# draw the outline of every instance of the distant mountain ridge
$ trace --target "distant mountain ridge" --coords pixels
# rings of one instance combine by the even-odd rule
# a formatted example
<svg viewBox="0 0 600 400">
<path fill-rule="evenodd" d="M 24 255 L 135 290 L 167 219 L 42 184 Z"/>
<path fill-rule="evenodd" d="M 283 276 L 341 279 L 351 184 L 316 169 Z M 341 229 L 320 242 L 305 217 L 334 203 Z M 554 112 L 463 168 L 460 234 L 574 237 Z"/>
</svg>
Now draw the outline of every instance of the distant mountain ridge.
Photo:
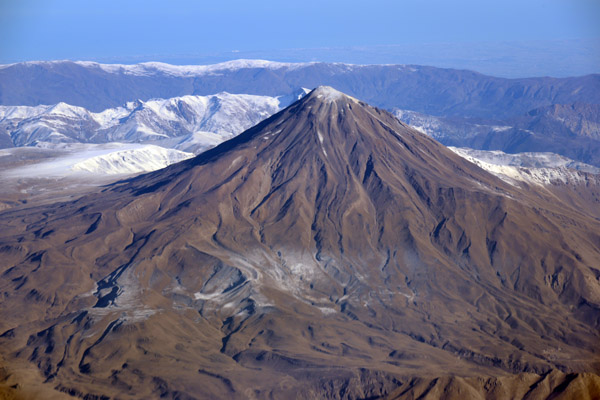
<svg viewBox="0 0 600 400">
<path fill-rule="evenodd" d="M 497 120 L 434 116 L 407 110 L 394 109 L 394 114 L 397 118 L 429 135 L 447 146 L 467 147 L 483 150 L 499 150 L 509 153 L 536 152 L 552 152 L 585 163 L 600 166 L 600 104 L 572 103 L 574 104 L 555 104 L 534 109 L 515 117 L 502 120 Z"/>
<path fill-rule="evenodd" d="M 66 61 L 18 63 L 0 66 L 0 104 L 32 106 L 64 102 L 97 112 L 139 99 L 144 101 L 154 98 L 169 98 L 187 95 L 209 95 L 224 91 L 232 93 L 277 96 L 293 93 L 299 87 L 313 88 L 322 85 L 329 85 L 384 109 L 401 108 L 438 116 L 451 116 L 493 118 L 504 118 L 517 116 L 536 108 L 558 103 L 566 104 L 575 102 L 600 104 L 600 74 L 569 78 L 534 78 L 512 79 L 496 78 L 469 71 L 410 65 L 357 65 L 334 63 L 280 63 L 258 60 L 238 60 L 210 66 L 175 66 L 159 63 L 147 63 L 129 66 Z"/>
<path fill-rule="evenodd" d="M 155 142 L 168 141 L 166 146 L 198 153 L 240 133 L 285 107 L 306 92 L 297 90 L 294 96 L 273 97 L 223 93 L 207 96 L 186 96 L 167 99 L 157 99 L 129 102 L 122 106 L 108 109 L 95 113 L 84 108 L 63 103 L 48 106 L 42 105 L 34 107 L 24 106 L 0 106 L 0 136 L 4 136 L 4 147 L 17 146 L 30 146 L 40 142 L 53 143 L 104 143 L 116 141 L 135 142 Z"/>
<path fill-rule="evenodd" d="M 521 153 L 513 155 L 497 151 L 488 151 L 449 147 L 455 153 L 508 182 L 525 182 L 543 186 L 547 186 L 555 184 L 572 184 L 585 183 L 592 180 L 595 185 L 600 185 L 600 172 L 600 168 L 585 164 L 551 153 Z"/>
<path fill-rule="evenodd" d="M 591 139 L 600 140 L 600 104 L 572 103 L 574 104 L 555 104 L 535 109 L 528 112 L 526 116 L 522 116 L 512 119 L 515 121 L 515 125 L 523 129 L 527 129 L 541 134 L 567 136 Z"/>
</svg>

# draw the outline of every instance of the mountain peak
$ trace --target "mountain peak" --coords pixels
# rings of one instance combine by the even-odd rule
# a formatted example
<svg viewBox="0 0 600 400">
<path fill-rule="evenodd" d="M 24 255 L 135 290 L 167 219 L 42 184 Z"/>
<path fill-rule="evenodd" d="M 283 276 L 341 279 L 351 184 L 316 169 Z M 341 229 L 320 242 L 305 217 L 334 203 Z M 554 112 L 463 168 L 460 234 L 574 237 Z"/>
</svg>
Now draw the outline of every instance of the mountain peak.
<svg viewBox="0 0 600 400">
<path fill-rule="evenodd" d="M 352 102 L 357 102 L 357 100 L 329 86 L 319 86 L 312 91 L 309 95 L 310 98 L 314 98 L 319 99 L 324 102 L 331 102 L 342 99 L 349 100 L 354 101 Z"/>
<path fill-rule="evenodd" d="M 216 171 L 228 171 L 227 165 L 243 159 L 255 161 L 246 165 L 245 170 L 273 171 L 273 176 L 282 177 L 295 175 L 301 177 L 299 185 L 314 184 L 326 173 L 328 182 L 327 190 L 332 193 L 337 190 L 336 182 L 366 182 L 372 175 L 382 179 L 381 187 L 386 186 L 385 180 L 394 181 L 394 185 L 402 181 L 402 185 L 408 185 L 402 171 L 421 170 L 430 178 L 444 182 L 452 181 L 457 185 L 471 185 L 463 175 L 456 177 L 453 170 L 460 169 L 477 181 L 487 182 L 490 176 L 475 168 L 437 142 L 403 124 L 388 112 L 371 106 L 328 86 L 319 86 L 299 101 L 231 140 L 199 156 L 192 161 L 174 167 L 173 171 L 201 165 Z M 165 182 L 173 180 L 170 170 L 155 176 Z M 217 173 L 223 180 L 228 177 Z M 277 185 L 286 182 L 277 180 Z M 323 188 L 318 189 L 324 194 Z"/>
</svg>

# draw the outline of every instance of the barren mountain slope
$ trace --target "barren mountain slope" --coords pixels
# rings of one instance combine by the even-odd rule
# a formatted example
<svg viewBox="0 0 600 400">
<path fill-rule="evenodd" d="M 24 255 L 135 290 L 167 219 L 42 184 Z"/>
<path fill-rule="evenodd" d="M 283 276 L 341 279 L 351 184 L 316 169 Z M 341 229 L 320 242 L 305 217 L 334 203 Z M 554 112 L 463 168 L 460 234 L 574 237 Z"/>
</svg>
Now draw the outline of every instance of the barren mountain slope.
<svg viewBox="0 0 600 400">
<path fill-rule="evenodd" d="M 541 381 L 537 398 L 549 397 L 553 390 L 590 395 L 597 386 L 600 309 L 600 221 L 532 187 L 526 193 L 484 171 L 424 135 L 398 122 L 392 115 L 323 86 L 286 109 L 231 140 L 191 160 L 111 186 L 99 194 L 86 196 L 74 202 L 0 213 L 0 313 L 0 348 L 8 369 L 38 368 L 48 386 L 81 397 L 89 394 L 115 397 L 222 398 L 370 398 L 386 395 L 406 399 L 433 388 L 457 399 L 466 390 L 476 393 L 525 393 Z"/>
</svg>

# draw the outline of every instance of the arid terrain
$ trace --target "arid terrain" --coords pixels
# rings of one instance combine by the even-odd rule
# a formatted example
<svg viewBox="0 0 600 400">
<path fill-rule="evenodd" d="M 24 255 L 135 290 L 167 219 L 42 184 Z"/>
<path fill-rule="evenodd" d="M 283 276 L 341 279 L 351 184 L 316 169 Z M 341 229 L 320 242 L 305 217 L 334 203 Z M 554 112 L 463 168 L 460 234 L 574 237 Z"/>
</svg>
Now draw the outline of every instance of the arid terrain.
<svg viewBox="0 0 600 400">
<path fill-rule="evenodd" d="M 78 199 L 49 204 L 17 205 L 0 212 L 0 389 L 6 398 L 150 398 L 201 399 L 205 398 L 458 399 L 466 398 L 589 399 L 600 398 L 600 227 L 597 179 L 590 177 L 578 186 L 513 185 L 482 169 L 386 112 L 328 87 L 320 87 L 287 108 L 232 139 L 196 157 L 153 172 L 109 185 Z"/>
</svg>

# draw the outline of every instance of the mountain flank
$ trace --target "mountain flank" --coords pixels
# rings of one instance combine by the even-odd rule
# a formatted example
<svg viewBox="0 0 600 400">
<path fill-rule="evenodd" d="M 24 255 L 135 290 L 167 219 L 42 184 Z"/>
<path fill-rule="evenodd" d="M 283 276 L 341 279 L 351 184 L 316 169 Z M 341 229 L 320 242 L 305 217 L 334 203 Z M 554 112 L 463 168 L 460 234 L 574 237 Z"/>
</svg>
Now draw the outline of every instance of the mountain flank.
<svg viewBox="0 0 600 400">
<path fill-rule="evenodd" d="M 112 398 L 414 398 L 420 396 L 455 398 L 501 398 L 507 394 L 538 399 L 561 395 L 592 398 L 598 392 L 600 303 L 600 220 L 532 186 L 525 191 L 492 175 L 385 112 L 329 87 L 319 87 L 302 99 L 236 137 L 196 157 L 158 171 L 109 185 L 102 191 L 74 201 L 0 212 L 0 313 L 0 350 L 6 366 L 29 364 L 54 390 L 76 396 L 104 396 Z"/>
</svg>

